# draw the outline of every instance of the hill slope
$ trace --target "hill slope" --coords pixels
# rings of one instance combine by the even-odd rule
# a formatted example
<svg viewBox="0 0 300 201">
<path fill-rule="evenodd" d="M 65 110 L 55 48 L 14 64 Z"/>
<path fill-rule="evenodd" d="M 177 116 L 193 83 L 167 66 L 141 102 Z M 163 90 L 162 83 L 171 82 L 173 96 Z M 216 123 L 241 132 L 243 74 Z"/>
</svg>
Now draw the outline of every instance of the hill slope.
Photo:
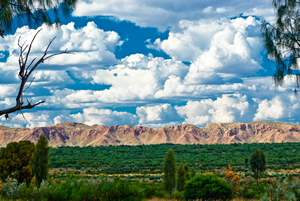
<svg viewBox="0 0 300 201">
<path fill-rule="evenodd" d="M 193 125 L 188 124 L 173 126 L 163 127 L 159 129 L 154 129 L 143 126 L 138 126 L 134 127 L 130 125 L 120 126 L 118 125 L 109 127 L 102 125 L 97 125 L 89 126 L 81 123 L 69 122 L 64 122 L 48 127 L 40 127 L 32 129 L 20 128 L 13 129 L 8 127 L 0 126 L 0 146 L 5 146 L 11 141 L 29 140 L 36 143 L 39 136 L 43 133 L 50 142 L 50 145 L 54 147 L 61 146 L 89 146 L 112 145 L 121 145 L 160 144 L 164 143 L 185 144 L 219 144 L 242 143 L 251 143 L 258 142 L 260 143 L 300 142 L 300 125 L 277 122 L 262 122 L 218 124 L 212 123 L 208 124 L 203 128 L 199 128 Z"/>
</svg>

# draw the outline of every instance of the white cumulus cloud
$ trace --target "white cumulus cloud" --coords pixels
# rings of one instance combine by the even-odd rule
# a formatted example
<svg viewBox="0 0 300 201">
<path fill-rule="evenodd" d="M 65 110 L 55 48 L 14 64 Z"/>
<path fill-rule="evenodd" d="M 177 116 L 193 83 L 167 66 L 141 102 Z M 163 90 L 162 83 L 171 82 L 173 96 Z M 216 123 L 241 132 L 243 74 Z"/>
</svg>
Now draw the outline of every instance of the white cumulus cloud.
<svg viewBox="0 0 300 201">
<path fill-rule="evenodd" d="M 164 123 L 167 124 L 173 123 L 174 125 L 175 121 L 178 125 L 179 116 L 174 108 L 169 104 L 159 104 L 155 105 L 150 105 L 138 107 L 136 108 L 136 112 L 139 119 L 139 124 L 144 125 L 152 125 L 158 124 L 160 125 Z"/>
<path fill-rule="evenodd" d="M 163 31 L 170 27 L 177 27 L 179 20 L 217 19 L 221 17 L 229 16 L 233 17 L 245 12 L 252 13 L 253 9 L 260 10 L 273 10 L 273 9 L 269 1 L 265 0 L 254 0 L 250 1 L 244 0 L 228 0 L 224 1 L 214 0 L 207 1 L 189 0 L 188 2 L 180 0 L 134 0 L 80 0 L 75 11 L 72 14 L 76 16 L 112 16 L 117 18 L 117 19 L 130 21 L 142 27 L 156 27 Z M 270 15 L 274 17 L 274 14 L 270 12 L 254 12 L 258 15 L 269 19 Z"/>
<path fill-rule="evenodd" d="M 88 125 L 92 125 L 97 124 L 110 126 L 118 124 L 119 125 L 132 124 L 136 124 L 137 120 L 136 117 L 137 116 L 127 112 L 121 112 L 113 111 L 109 109 L 97 109 L 93 107 L 89 108 L 85 108 L 82 113 L 79 113 L 70 115 L 69 120 L 73 121 L 78 122 L 84 123 Z M 57 123 L 63 119 L 63 117 L 57 117 L 53 120 Z"/>
<path fill-rule="evenodd" d="M 254 99 L 255 101 L 259 103 L 257 111 L 253 119 L 254 121 L 261 120 L 271 120 L 283 118 L 285 114 L 285 109 L 286 109 L 279 97 L 274 97 L 273 99 L 269 100 L 265 99 L 261 101 L 259 100 Z"/>
<path fill-rule="evenodd" d="M 245 95 L 243 96 L 239 94 L 229 95 L 225 94 L 215 100 L 210 99 L 206 99 L 199 101 L 188 101 L 185 106 L 176 106 L 175 108 L 181 117 L 185 118 L 184 123 L 195 124 L 193 125 L 204 126 L 209 122 L 220 123 L 229 123 L 233 122 L 238 121 L 244 117 L 247 113 L 248 108 L 249 104 L 247 100 L 247 96 Z"/>
<path fill-rule="evenodd" d="M 260 42 L 260 26 L 258 21 L 253 17 L 249 17 L 245 19 L 239 18 L 231 20 L 223 18 L 219 20 L 208 22 L 198 21 L 181 21 L 180 26 L 182 30 L 175 32 L 170 31 L 168 39 L 162 41 L 158 39 L 152 44 L 148 45 L 149 48 L 154 48 L 163 50 L 175 60 L 192 62 L 188 73 L 184 80 L 185 84 L 193 84 L 210 82 L 218 77 L 221 77 L 217 80 L 212 81 L 217 83 L 223 80 L 221 74 L 231 74 L 231 76 L 244 76 L 255 75 L 258 71 L 263 69 L 260 64 L 263 58 L 260 53 L 262 50 L 262 46 Z"/>
</svg>

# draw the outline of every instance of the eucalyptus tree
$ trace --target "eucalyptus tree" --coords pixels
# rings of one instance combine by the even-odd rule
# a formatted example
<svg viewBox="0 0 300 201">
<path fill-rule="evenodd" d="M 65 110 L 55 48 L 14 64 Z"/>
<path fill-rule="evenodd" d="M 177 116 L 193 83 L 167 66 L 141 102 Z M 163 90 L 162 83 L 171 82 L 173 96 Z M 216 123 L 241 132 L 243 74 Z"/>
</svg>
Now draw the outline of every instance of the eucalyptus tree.
<svg viewBox="0 0 300 201">
<path fill-rule="evenodd" d="M 185 164 L 184 167 L 185 172 L 186 180 L 187 181 L 191 179 L 189 168 L 187 164 Z"/>
<path fill-rule="evenodd" d="M 275 60 L 276 64 L 276 68 L 273 77 L 274 81 L 276 85 L 283 85 L 285 78 L 294 76 L 296 79 L 296 87 L 294 90 L 296 94 L 297 92 L 296 88 L 298 88 L 300 84 L 299 57 L 300 59 L 300 11 L 300 1 L 296 0 L 272 0 L 272 4 L 276 12 L 276 19 L 275 24 L 271 24 L 263 20 L 261 27 L 262 33 L 262 40 L 269 57 Z"/>
<path fill-rule="evenodd" d="M 192 167 L 190 176 L 191 176 L 192 179 L 196 174 L 195 168 L 193 167 Z"/>
<path fill-rule="evenodd" d="M 32 168 L 34 174 L 36 179 L 36 183 L 39 188 L 43 180 L 46 181 L 48 178 L 48 174 L 50 166 L 49 159 L 50 159 L 49 155 L 50 147 L 49 147 L 47 138 L 42 134 L 41 134 L 36 145 L 36 148 L 33 155 Z"/>
<path fill-rule="evenodd" d="M 184 187 L 186 180 L 185 170 L 183 164 L 184 163 L 181 163 L 177 171 L 177 191 L 180 191 L 178 192 L 184 191 Z"/>
<path fill-rule="evenodd" d="M 254 174 L 254 178 L 256 179 L 257 183 L 257 188 L 258 186 L 258 179 L 260 174 L 264 171 L 265 171 L 266 167 L 266 160 L 264 152 L 261 150 L 255 149 L 254 153 L 251 155 L 250 162 L 251 169 Z"/>
<path fill-rule="evenodd" d="M 26 182 L 28 186 L 29 185 L 33 176 L 32 170 L 30 166 L 33 158 L 33 154 L 35 150 L 35 144 L 27 140 L 26 141 L 12 142 L 6 145 L 6 147 L 0 149 L 0 178 L 3 182 L 7 177 L 12 177 L 18 180 L 19 183 Z"/>
<path fill-rule="evenodd" d="M 1 31 L 0 31 L 2 38 L 4 31 L 11 29 L 13 24 L 13 19 L 16 19 L 16 22 L 20 22 L 25 21 L 30 25 L 34 24 L 36 25 L 40 23 L 45 23 L 50 26 L 54 23 L 58 26 L 60 22 L 60 13 L 65 17 L 70 15 L 71 11 L 76 7 L 77 0 L 55 0 L 57 1 L 51 0 L 0 0 L 0 26 Z M 54 19 L 51 19 L 50 13 L 48 11 L 53 9 Z M 61 9 L 58 7 L 61 6 Z"/>
<path fill-rule="evenodd" d="M 170 200 L 171 198 L 172 192 L 174 189 L 176 185 L 176 172 L 175 161 L 175 157 L 174 153 L 172 149 L 170 149 L 167 153 L 166 157 L 165 158 L 163 169 L 163 181 L 165 189 L 168 193 L 169 195 Z"/>
</svg>

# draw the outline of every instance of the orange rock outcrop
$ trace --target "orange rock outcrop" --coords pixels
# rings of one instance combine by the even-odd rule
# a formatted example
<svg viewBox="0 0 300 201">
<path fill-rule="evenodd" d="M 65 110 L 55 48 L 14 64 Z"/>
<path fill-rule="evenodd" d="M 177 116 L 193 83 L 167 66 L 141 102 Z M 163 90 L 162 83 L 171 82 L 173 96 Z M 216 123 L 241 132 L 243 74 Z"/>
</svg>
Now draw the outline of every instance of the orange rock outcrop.
<svg viewBox="0 0 300 201">
<path fill-rule="evenodd" d="M 9 128 L 4 126 L 0 126 L 0 146 L 2 147 L 12 141 L 29 140 L 36 143 L 39 136 L 43 133 L 50 142 L 51 147 L 66 146 L 86 146 L 131 145 L 172 143 L 177 144 L 219 144 L 242 143 L 265 143 L 300 142 L 300 125 L 296 124 L 291 124 L 279 122 L 262 122 L 240 123 L 231 123 L 227 124 L 221 123 L 216 124 L 212 122 L 203 128 L 199 128 L 193 125 L 188 124 L 173 126 L 169 126 L 158 129 L 154 129 L 143 126 L 135 126 L 130 125 L 120 126 L 118 125 L 109 127 L 102 125 L 97 125 L 89 126 L 81 123 L 71 122 L 64 122 L 48 127 L 40 127 L 32 129 L 20 128 Z"/>
</svg>

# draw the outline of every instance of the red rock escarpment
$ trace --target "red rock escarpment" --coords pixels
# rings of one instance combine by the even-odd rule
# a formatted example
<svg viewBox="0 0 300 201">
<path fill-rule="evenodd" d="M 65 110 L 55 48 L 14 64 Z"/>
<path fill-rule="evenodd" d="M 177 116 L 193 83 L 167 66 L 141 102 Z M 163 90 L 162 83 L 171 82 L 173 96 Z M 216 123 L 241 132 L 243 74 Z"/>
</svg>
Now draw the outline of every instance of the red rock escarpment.
<svg viewBox="0 0 300 201">
<path fill-rule="evenodd" d="M 188 124 L 164 127 L 159 129 L 154 129 L 143 126 L 135 126 L 130 125 L 120 126 L 118 125 L 109 127 L 102 125 L 97 125 L 89 126 L 81 123 L 71 122 L 63 122 L 49 127 L 40 127 L 32 129 L 20 128 L 16 129 L 0 126 L 0 146 L 5 146 L 10 142 L 14 141 L 29 140 L 35 143 L 41 134 L 44 134 L 49 141 L 51 146 L 55 147 L 60 146 L 78 146 L 125 145 L 158 144 L 166 143 L 183 144 L 219 144 L 242 143 L 255 143 L 253 142 L 263 143 L 300 142 L 300 125 L 277 122 L 262 122 L 219 124 L 211 123 L 203 128 L 199 128 L 193 125 Z"/>
</svg>

